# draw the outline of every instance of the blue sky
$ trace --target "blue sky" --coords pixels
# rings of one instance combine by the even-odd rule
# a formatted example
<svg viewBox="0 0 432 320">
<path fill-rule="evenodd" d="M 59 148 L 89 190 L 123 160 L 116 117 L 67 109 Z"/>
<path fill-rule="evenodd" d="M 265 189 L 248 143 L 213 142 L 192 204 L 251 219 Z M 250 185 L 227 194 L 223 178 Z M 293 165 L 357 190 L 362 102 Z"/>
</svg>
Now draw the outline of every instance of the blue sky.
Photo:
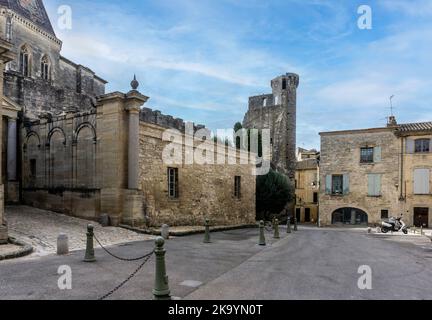
<svg viewBox="0 0 432 320">
<path fill-rule="evenodd" d="M 140 91 L 151 98 L 146 106 L 183 119 L 203 124 L 214 130 L 232 127 L 235 122 L 243 120 L 249 96 L 270 92 L 270 79 L 287 72 L 299 73 L 301 80 L 298 95 L 298 147 L 319 148 L 319 132 L 325 131 L 383 126 L 390 112 L 389 97 L 394 94 L 395 114 L 399 122 L 432 121 L 432 0 L 409 1 L 395 0 L 362 1 L 350 0 L 273 0 L 130 0 L 126 1 L 96 0 L 44 0 L 58 37 L 63 40 L 63 55 L 94 70 L 99 75 L 109 81 L 107 91 L 128 91 L 130 82 L 135 72 L 141 84 Z M 57 25 L 57 8 L 65 3 L 73 9 L 73 26 L 71 30 L 60 30 Z M 361 30 L 357 27 L 358 7 L 364 4 L 371 6 L 373 15 L 373 30 Z"/>
</svg>

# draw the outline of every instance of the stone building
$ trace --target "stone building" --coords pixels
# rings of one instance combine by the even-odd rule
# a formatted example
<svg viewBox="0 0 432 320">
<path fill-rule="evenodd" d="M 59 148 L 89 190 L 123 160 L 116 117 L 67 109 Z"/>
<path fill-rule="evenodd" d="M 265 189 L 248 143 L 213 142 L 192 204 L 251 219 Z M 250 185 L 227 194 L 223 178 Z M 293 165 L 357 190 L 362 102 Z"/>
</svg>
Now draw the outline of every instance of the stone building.
<svg viewBox="0 0 432 320">
<path fill-rule="evenodd" d="M 397 124 L 395 117 L 390 117 L 387 127 L 321 133 L 320 185 L 320 220 L 322 225 L 341 224 L 365 224 L 373 225 L 378 224 L 387 217 L 403 215 L 407 225 L 428 226 L 432 225 L 432 177 L 432 122 L 405 124 Z"/>
<path fill-rule="evenodd" d="M 249 106 L 243 122 L 243 127 L 250 129 L 270 129 L 271 163 L 272 168 L 286 175 L 294 191 L 296 164 L 296 120 L 297 98 L 297 89 L 299 85 L 299 76 L 292 73 L 288 73 L 271 80 L 272 93 L 251 97 L 249 99 Z M 293 202 L 290 207 L 293 208 Z"/>
<path fill-rule="evenodd" d="M 253 174 L 254 164 L 240 164 L 241 153 L 235 153 L 233 164 L 221 165 L 198 165 L 194 164 L 168 165 L 163 160 L 163 150 L 170 141 L 162 138 L 167 129 L 185 130 L 186 125 L 182 119 L 164 115 L 157 111 L 142 107 L 149 98 L 137 91 L 138 83 L 135 78 L 131 84 L 132 90 L 127 93 L 116 92 L 105 94 L 105 81 L 88 68 L 74 63 L 60 55 L 62 42 L 56 37 L 41 0 L 0 0 L 0 38 L 10 50 L 16 52 L 16 57 L 3 60 L 7 64 L 4 79 L 0 84 L 4 88 L 2 132 L 3 176 L 7 201 L 21 203 L 96 221 L 104 214 L 108 215 L 112 225 L 126 224 L 133 225 L 161 225 L 202 224 L 204 217 L 210 217 L 215 224 L 238 224 L 255 222 L 255 178 Z M 199 152 L 201 144 L 200 139 L 194 139 L 193 152 Z M 204 128 L 201 124 L 193 127 L 192 134 Z M 220 149 L 215 149 L 214 156 L 219 157 Z M 182 137 L 186 141 L 186 132 Z"/>
<path fill-rule="evenodd" d="M 318 221 L 319 209 L 319 159 L 319 153 L 315 150 L 306 150 L 298 150 L 298 159 L 303 159 L 297 162 L 295 183 L 296 203 L 295 212 L 297 221 L 303 223 L 315 223 Z"/>
</svg>

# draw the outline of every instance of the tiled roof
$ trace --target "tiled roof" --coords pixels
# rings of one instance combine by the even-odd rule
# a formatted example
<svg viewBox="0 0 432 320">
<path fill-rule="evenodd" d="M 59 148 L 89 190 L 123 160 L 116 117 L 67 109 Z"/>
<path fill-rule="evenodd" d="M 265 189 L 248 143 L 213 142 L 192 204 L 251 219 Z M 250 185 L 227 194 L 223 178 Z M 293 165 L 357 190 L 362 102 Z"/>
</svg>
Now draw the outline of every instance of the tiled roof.
<svg viewBox="0 0 432 320">
<path fill-rule="evenodd" d="M 14 11 L 21 16 L 31 21 L 36 25 L 40 27 L 51 34 L 51 35 L 56 36 L 48 16 L 42 0 L 22 1 L 24 0 L 0 0 L 0 5 Z M 23 7 L 23 6 L 27 5 L 28 10 Z M 23 5 L 19 4 L 23 2 Z"/>
<path fill-rule="evenodd" d="M 432 131 L 432 122 L 423 122 L 421 123 L 416 123 L 400 124 L 397 130 L 397 131 L 402 132 L 424 131 Z"/>
<path fill-rule="evenodd" d="M 318 165 L 317 159 L 308 159 L 306 160 L 305 160 L 297 162 L 297 164 L 296 169 L 299 170 L 316 169 Z"/>
</svg>

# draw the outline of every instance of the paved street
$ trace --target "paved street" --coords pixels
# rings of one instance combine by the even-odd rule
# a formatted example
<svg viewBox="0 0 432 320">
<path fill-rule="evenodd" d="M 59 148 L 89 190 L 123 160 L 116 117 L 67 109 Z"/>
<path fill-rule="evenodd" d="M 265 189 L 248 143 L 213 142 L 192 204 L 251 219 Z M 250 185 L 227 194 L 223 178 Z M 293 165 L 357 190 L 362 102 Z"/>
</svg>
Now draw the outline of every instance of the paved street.
<svg viewBox="0 0 432 320">
<path fill-rule="evenodd" d="M 89 223 L 93 224 L 100 240 L 104 243 L 109 245 L 120 244 L 127 242 L 153 239 L 154 237 L 135 233 L 121 228 L 111 227 L 104 228 L 98 223 L 52 212 L 31 207 L 19 205 L 21 206 L 9 206 L 5 208 L 5 213 L 9 229 L 9 235 L 26 242 L 34 247 L 34 252 L 31 257 L 43 256 L 56 253 L 57 243 L 57 238 L 60 233 L 68 234 L 70 250 L 84 250 L 86 243 L 86 228 Z"/>
<path fill-rule="evenodd" d="M 258 229 L 231 231 L 213 234 L 213 243 L 208 245 L 202 243 L 203 235 L 197 235 L 170 240 L 167 244 L 167 267 L 172 295 L 185 299 L 397 299 L 432 299 L 432 245 L 427 238 L 416 237 L 409 241 L 399 241 L 400 236 L 390 236 L 368 235 L 364 229 L 319 229 L 301 226 L 299 232 L 287 236 L 279 241 L 273 241 L 268 233 L 269 247 L 257 247 Z M 78 251 L 66 257 L 49 256 L 30 260 L 24 258 L 13 261 L 0 262 L 0 299 L 96 299 L 112 289 L 134 271 L 139 264 L 118 261 L 97 249 L 98 262 L 91 264 L 82 263 L 84 252 Z M 116 292 L 111 299 L 150 299 L 154 276 L 154 258 L 152 258 L 130 283 Z M 143 241 L 110 248 L 116 254 L 127 257 L 139 256 L 153 248 L 153 241 Z M 62 291 L 57 288 L 57 268 L 61 265 L 70 265 L 73 273 L 73 290 Z M 360 276 L 357 272 L 360 265 L 370 265 L 373 273 L 373 290 L 358 290 L 357 283 Z"/>
</svg>

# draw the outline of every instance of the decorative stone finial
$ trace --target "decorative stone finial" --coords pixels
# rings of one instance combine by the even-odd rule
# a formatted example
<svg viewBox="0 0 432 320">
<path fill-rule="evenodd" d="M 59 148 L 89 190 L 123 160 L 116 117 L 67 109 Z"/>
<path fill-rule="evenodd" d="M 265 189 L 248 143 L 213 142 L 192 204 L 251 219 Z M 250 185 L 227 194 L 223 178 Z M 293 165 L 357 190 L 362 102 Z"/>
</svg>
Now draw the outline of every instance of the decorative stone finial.
<svg viewBox="0 0 432 320">
<path fill-rule="evenodd" d="M 138 86 L 139 88 L 139 83 L 136 78 L 136 75 L 134 75 L 134 78 L 131 83 L 131 86 L 133 90 L 137 90 Z"/>
</svg>

